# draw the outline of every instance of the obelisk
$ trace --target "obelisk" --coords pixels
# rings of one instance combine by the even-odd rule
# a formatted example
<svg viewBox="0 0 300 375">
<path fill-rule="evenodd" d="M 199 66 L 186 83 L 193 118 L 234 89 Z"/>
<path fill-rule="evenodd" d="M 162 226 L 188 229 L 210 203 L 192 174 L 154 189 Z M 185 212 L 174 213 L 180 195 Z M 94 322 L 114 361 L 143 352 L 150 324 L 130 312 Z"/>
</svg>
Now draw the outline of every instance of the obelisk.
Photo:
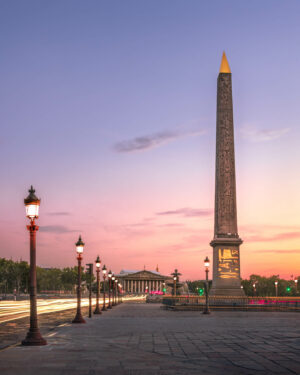
<svg viewBox="0 0 300 375">
<path fill-rule="evenodd" d="M 215 212 L 214 237 L 210 244 L 213 248 L 213 280 L 212 287 L 210 291 L 210 296 L 244 296 L 244 292 L 241 288 L 240 271 L 240 254 L 239 247 L 243 241 L 239 238 L 237 226 L 236 191 L 235 168 L 233 116 L 232 91 L 231 71 L 224 51 L 223 55 L 217 85 L 217 105 L 216 138 L 216 157 L 215 192 Z"/>
</svg>

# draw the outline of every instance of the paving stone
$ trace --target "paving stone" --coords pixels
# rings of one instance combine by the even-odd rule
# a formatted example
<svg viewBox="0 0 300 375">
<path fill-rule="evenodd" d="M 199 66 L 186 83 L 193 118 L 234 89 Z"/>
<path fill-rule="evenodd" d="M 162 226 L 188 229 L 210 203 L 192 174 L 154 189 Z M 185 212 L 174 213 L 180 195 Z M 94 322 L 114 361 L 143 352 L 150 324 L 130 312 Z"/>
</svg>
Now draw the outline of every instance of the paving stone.
<svg viewBox="0 0 300 375">
<path fill-rule="evenodd" d="M 175 314 L 161 309 L 158 305 L 138 304 L 128 304 L 124 303 L 100 316 L 95 316 L 84 325 L 56 327 L 53 318 L 48 326 L 44 325 L 42 331 L 49 344 L 44 347 L 14 347 L 0 352 L 0 375 L 24 375 L 36 373 L 40 375 L 100 375 L 104 374 L 119 375 L 133 374 L 138 375 L 192 375 L 196 374 L 233 375 L 265 375 L 296 374 L 300 373 L 300 313 L 240 312 L 214 312 L 209 317 L 193 312 L 179 312 Z M 5 330 L 0 324 L 0 338 L 5 337 L 6 342 L 16 342 L 16 334 L 9 335 L 11 328 L 18 329 L 18 325 L 10 328 L 2 337 L 1 335 Z"/>
</svg>

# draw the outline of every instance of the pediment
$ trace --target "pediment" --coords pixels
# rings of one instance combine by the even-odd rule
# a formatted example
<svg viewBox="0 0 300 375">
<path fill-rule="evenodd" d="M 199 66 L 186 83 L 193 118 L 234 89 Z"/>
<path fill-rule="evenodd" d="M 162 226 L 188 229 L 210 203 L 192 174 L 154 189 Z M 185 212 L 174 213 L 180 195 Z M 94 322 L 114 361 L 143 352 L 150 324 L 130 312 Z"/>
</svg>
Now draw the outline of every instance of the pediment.
<svg viewBox="0 0 300 375">
<path fill-rule="evenodd" d="M 150 278 L 151 279 L 156 279 L 158 280 L 165 279 L 167 278 L 163 275 L 161 275 L 151 272 L 152 271 L 142 270 L 144 271 L 139 271 L 135 273 L 127 274 L 129 275 L 124 276 L 124 278 L 129 279 L 145 279 L 145 280 Z"/>
</svg>

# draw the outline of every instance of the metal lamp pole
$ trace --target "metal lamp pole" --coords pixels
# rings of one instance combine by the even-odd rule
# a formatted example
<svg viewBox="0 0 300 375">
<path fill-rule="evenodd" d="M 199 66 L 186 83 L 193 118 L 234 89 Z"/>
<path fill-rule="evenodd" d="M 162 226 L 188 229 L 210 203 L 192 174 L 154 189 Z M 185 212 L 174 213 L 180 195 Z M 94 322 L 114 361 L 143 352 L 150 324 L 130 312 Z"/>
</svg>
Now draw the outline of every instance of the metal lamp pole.
<svg viewBox="0 0 300 375">
<path fill-rule="evenodd" d="M 176 285 L 177 277 L 175 276 L 173 277 L 174 283 L 174 296 L 176 296 Z"/>
<path fill-rule="evenodd" d="M 36 346 L 47 345 L 46 340 L 41 336 L 38 325 L 37 308 L 37 294 L 36 271 L 36 233 L 39 228 L 35 223 L 35 219 L 38 219 L 40 200 L 35 196 L 35 191 L 31 185 L 28 197 L 24 201 L 26 209 L 26 215 L 30 220 L 30 225 L 27 225 L 27 228 L 30 234 L 30 327 L 25 339 L 22 341 L 22 345 L 31 346 Z"/>
<path fill-rule="evenodd" d="M 81 236 L 79 236 L 79 239 L 76 244 L 76 249 L 78 256 L 77 255 L 78 265 L 78 276 L 77 295 L 77 310 L 76 315 L 72 323 L 86 323 L 86 322 L 83 318 L 81 312 L 81 266 L 82 258 L 81 254 L 83 253 L 84 245 L 82 241 Z"/>
<path fill-rule="evenodd" d="M 112 278 L 112 306 L 115 306 L 116 305 L 115 300 L 115 277 L 113 274 L 111 280 Z"/>
<path fill-rule="evenodd" d="M 91 263 L 86 265 L 88 266 L 89 281 L 89 318 L 92 318 L 92 280 L 93 268 L 93 264 Z"/>
<path fill-rule="evenodd" d="M 95 262 L 96 264 L 97 283 L 97 287 L 96 302 L 96 307 L 94 311 L 94 314 L 101 314 L 101 311 L 99 306 L 100 288 L 100 270 L 101 262 L 99 256 L 97 256 L 97 258 Z"/>
<path fill-rule="evenodd" d="M 205 287 L 206 292 L 205 297 L 206 295 L 206 300 L 205 307 L 203 313 L 204 314 L 210 314 L 209 308 L 208 293 L 208 275 L 210 262 L 208 257 L 206 257 L 204 261 L 206 276 L 206 289 Z"/>
<path fill-rule="evenodd" d="M 278 297 L 278 281 L 276 281 L 274 282 L 275 286 L 275 289 L 276 297 Z"/>
<path fill-rule="evenodd" d="M 103 304 L 102 311 L 106 311 L 107 310 L 106 307 L 106 300 L 105 302 L 106 296 L 106 285 L 105 281 L 106 279 L 106 274 L 107 270 L 105 264 L 102 269 L 103 275 Z"/>
<path fill-rule="evenodd" d="M 112 274 L 111 269 L 108 274 L 109 286 L 109 302 L 108 309 L 111 309 L 112 308 L 111 299 L 111 282 Z"/>
</svg>

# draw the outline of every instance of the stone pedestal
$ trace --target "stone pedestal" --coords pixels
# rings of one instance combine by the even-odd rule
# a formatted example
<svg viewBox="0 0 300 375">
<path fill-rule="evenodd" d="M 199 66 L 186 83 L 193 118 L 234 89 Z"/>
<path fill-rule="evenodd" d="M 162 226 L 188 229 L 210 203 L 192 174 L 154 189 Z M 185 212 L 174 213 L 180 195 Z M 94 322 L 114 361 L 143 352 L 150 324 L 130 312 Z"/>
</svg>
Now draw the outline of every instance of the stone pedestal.
<svg viewBox="0 0 300 375">
<path fill-rule="evenodd" d="M 222 237 L 224 238 L 216 238 L 209 243 L 213 248 L 213 280 L 212 287 L 210 291 L 210 296 L 245 296 L 243 289 L 241 288 L 240 269 L 239 247 L 242 242 L 243 241 L 239 238 Z"/>
</svg>

